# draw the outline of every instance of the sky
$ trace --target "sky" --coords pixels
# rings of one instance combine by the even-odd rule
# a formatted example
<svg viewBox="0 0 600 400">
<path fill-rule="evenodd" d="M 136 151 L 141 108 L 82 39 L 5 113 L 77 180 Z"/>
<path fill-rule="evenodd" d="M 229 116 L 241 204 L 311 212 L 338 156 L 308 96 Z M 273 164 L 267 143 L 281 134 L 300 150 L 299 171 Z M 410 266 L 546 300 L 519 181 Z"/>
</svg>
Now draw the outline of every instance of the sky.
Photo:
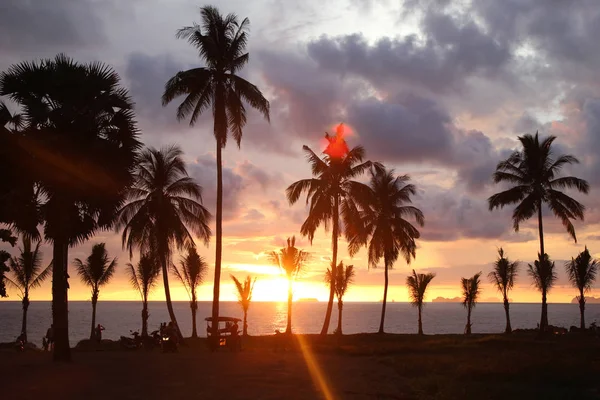
<svg viewBox="0 0 600 400">
<path fill-rule="evenodd" d="M 582 162 L 564 171 L 589 180 L 593 188 L 588 196 L 573 195 L 587 206 L 586 220 L 575 224 L 578 242 L 573 242 L 547 209 L 545 213 L 546 250 L 556 262 L 560 280 L 548 296 L 549 302 L 570 302 L 577 292 L 568 285 L 563 265 L 587 245 L 593 255 L 600 258 L 600 198 L 595 191 L 600 179 L 600 80 L 600 10 L 596 0 L 478 0 L 466 1 L 306 0 L 299 2 L 279 0 L 234 1 L 224 0 L 212 2 L 222 12 L 250 18 L 249 63 L 242 75 L 260 88 L 271 105 L 271 123 L 266 122 L 258 112 L 250 112 L 239 150 L 231 140 L 224 153 L 224 236 L 221 300 L 236 300 L 229 275 L 257 277 L 254 300 L 286 300 L 286 283 L 277 267 L 269 265 L 265 253 L 283 247 L 286 238 L 296 234 L 298 247 L 310 252 L 313 258 L 296 284 L 294 297 L 327 299 L 328 291 L 322 280 L 330 255 L 331 236 L 320 228 L 312 244 L 298 232 L 307 214 L 304 202 L 289 206 L 284 189 L 297 180 L 311 176 L 301 148 L 304 144 L 321 153 L 324 133 L 343 121 L 350 129 L 349 146 L 364 145 L 369 160 L 382 162 L 400 174 L 409 174 L 418 190 L 413 203 L 426 214 L 415 260 L 409 265 L 399 259 L 390 273 L 389 300 L 408 301 L 405 279 L 411 271 L 436 273 L 427 298 L 460 296 L 459 279 L 483 271 L 484 279 L 482 301 L 496 301 L 501 297 L 486 279 L 501 246 L 510 258 L 521 261 L 521 270 L 510 299 L 517 302 L 541 301 L 524 269 L 536 258 L 539 246 L 535 221 L 527 222 L 517 234 L 512 230 L 511 209 L 489 212 L 486 199 L 500 189 L 490 179 L 497 163 L 518 147 L 517 136 L 530 132 L 556 136 L 556 152 L 575 154 Z M 0 17 L 0 71 L 15 63 L 66 54 L 81 62 L 102 61 L 116 68 L 135 102 L 141 141 L 154 148 L 177 143 L 184 150 L 189 172 L 204 187 L 204 204 L 214 215 L 216 184 L 215 146 L 210 112 L 192 127 L 175 119 L 175 105 L 162 107 L 160 98 L 166 81 L 179 71 L 203 65 L 194 47 L 174 37 L 177 29 L 199 21 L 199 2 L 186 0 L 67 0 L 41 1 L 4 0 Z M 88 257 L 92 244 L 104 241 L 111 256 L 118 258 L 118 271 L 112 282 L 100 291 L 100 300 L 137 300 L 124 272 L 130 255 L 122 250 L 119 232 L 99 232 L 91 241 L 70 250 L 69 259 Z M 383 295 L 383 268 L 369 268 L 364 250 L 351 259 L 342 238 L 339 258 L 357 269 L 356 281 L 347 294 L 346 301 L 379 301 Z M 214 253 L 213 242 L 206 248 L 198 240 L 199 252 L 211 265 L 199 293 L 200 300 L 211 300 Z M 78 280 L 71 266 L 70 300 L 89 300 L 90 292 Z M 51 299 L 49 281 L 30 295 L 33 301 Z M 170 276 L 173 299 L 187 300 L 186 291 Z M 161 286 L 150 296 L 153 300 L 165 299 Z M 51 247 L 44 245 L 44 260 L 50 262 Z M 18 300 L 18 293 L 10 291 L 10 299 Z"/>
</svg>

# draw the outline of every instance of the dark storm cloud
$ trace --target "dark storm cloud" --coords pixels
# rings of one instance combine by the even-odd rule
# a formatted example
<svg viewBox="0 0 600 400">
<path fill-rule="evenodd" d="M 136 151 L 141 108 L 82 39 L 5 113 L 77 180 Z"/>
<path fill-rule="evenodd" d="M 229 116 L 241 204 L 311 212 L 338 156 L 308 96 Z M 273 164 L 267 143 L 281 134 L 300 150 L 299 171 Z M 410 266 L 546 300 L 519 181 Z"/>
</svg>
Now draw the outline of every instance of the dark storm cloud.
<svg viewBox="0 0 600 400">
<path fill-rule="evenodd" d="M 103 24 L 97 12 L 100 8 L 99 2 L 84 0 L 59 0 L 45 1 L 4 0 L 0 6 L 0 53 L 7 51 L 14 52 L 28 52 L 42 51 L 49 47 L 54 48 L 58 51 L 66 51 L 76 47 L 103 43 L 105 39 Z"/>
<path fill-rule="evenodd" d="M 176 112 L 177 100 L 166 107 L 162 107 L 161 99 L 166 82 L 179 71 L 186 69 L 186 65 L 178 61 L 170 54 L 162 54 L 153 56 L 135 52 L 129 55 L 126 61 L 125 77 L 129 85 L 131 95 L 135 102 L 136 112 L 140 120 L 140 124 L 145 132 L 161 131 L 165 128 L 178 129 L 186 128 L 188 124 L 183 120 L 180 124 L 176 119 Z"/>
<path fill-rule="evenodd" d="M 322 69 L 345 74 L 353 74 L 367 80 L 384 91 L 391 85 L 402 83 L 411 87 L 422 87 L 434 92 L 460 90 L 465 79 L 475 75 L 490 77 L 496 75 L 511 59 L 510 49 L 486 34 L 482 28 L 470 19 L 457 17 L 433 11 L 427 11 L 422 21 L 423 39 L 413 35 L 401 38 L 382 37 L 372 44 L 360 33 L 337 37 L 323 36 L 319 39 L 308 44 L 308 54 Z"/>
</svg>

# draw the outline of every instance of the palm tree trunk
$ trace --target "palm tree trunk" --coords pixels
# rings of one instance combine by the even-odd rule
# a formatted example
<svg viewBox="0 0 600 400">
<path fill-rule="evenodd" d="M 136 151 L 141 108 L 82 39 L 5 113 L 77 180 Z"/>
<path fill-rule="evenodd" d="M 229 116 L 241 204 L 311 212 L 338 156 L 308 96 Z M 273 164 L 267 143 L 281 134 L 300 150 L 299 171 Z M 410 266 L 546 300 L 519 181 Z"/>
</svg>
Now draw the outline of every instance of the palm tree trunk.
<svg viewBox="0 0 600 400">
<path fill-rule="evenodd" d="M 465 334 L 470 335 L 471 333 L 471 308 L 470 304 L 467 308 L 468 313 L 467 318 L 467 322 L 465 330 Z"/>
<path fill-rule="evenodd" d="M 337 333 L 340 335 L 342 335 L 342 317 L 343 307 L 343 303 L 341 299 L 338 299 L 338 320 Z"/>
<path fill-rule="evenodd" d="M 148 327 L 147 323 L 148 317 L 148 307 L 147 298 L 144 298 L 143 302 L 142 319 L 142 337 L 144 337 L 148 336 Z"/>
<path fill-rule="evenodd" d="M 197 338 L 196 316 L 197 308 L 197 304 L 195 290 L 193 290 L 192 295 L 192 300 L 190 304 L 191 308 L 192 316 L 192 338 Z"/>
<path fill-rule="evenodd" d="M 293 300 L 292 281 L 292 277 L 288 275 L 288 303 L 287 322 L 286 333 L 291 335 L 292 331 L 292 304 Z"/>
<path fill-rule="evenodd" d="M 92 316 L 91 327 L 90 340 L 93 340 L 95 335 L 94 334 L 94 329 L 96 325 L 96 308 L 98 296 L 98 294 L 97 290 L 94 290 L 92 296 Z"/>
<path fill-rule="evenodd" d="M 223 194 L 222 181 L 222 147 L 221 140 L 217 139 L 216 159 L 217 167 L 217 194 L 216 217 L 216 235 L 215 258 L 215 267 L 213 287 L 212 322 L 212 336 L 215 341 L 213 345 L 218 345 L 218 327 L 219 307 L 220 287 L 221 267 L 222 245 L 222 198 Z M 215 133 L 217 133 L 217 122 L 215 118 Z"/>
<path fill-rule="evenodd" d="M 26 336 L 27 328 L 27 315 L 29 304 L 28 292 L 26 289 L 22 302 L 22 307 L 23 311 L 22 320 L 22 324 L 21 333 L 25 333 Z"/>
<path fill-rule="evenodd" d="M 545 332 L 545 331 L 548 326 L 547 305 L 547 301 L 546 290 L 542 290 L 542 308 L 540 326 L 540 332 Z"/>
<path fill-rule="evenodd" d="M 247 336 L 247 310 L 244 310 L 243 325 L 243 336 Z"/>
<path fill-rule="evenodd" d="M 332 276 L 336 277 L 337 261 L 338 242 L 339 230 L 339 197 L 340 196 L 336 195 L 334 202 L 332 242 L 333 251 L 332 258 L 332 264 L 331 268 Z M 333 279 L 330 285 L 330 292 L 325 318 L 322 329 L 320 333 L 322 335 L 327 335 L 329 327 L 333 304 L 335 292 L 335 283 Z"/>
<path fill-rule="evenodd" d="M 54 344 L 53 361 L 71 361 L 71 355 L 69 342 L 68 321 L 68 292 L 67 287 L 68 283 L 67 272 L 68 242 L 64 239 L 55 238 L 53 243 L 52 298 L 53 327 L 54 335 Z"/>
<path fill-rule="evenodd" d="M 539 232 L 540 248 L 540 253 L 543 261 L 544 258 L 543 258 L 545 254 L 544 241 L 543 229 L 542 214 L 542 205 L 541 200 L 538 206 L 538 228 Z"/>
<path fill-rule="evenodd" d="M 168 279 L 167 256 L 166 252 L 162 251 L 161 258 L 161 266 L 167 306 L 171 322 L 175 325 L 175 330 L 179 340 L 184 340 L 175 316 L 172 304 Z"/>
<path fill-rule="evenodd" d="M 509 302 L 507 297 L 505 295 L 504 300 L 504 306 L 506 317 L 506 323 L 505 332 L 506 334 L 510 334 L 512 331 L 510 319 L 509 310 Z"/>
<path fill-rule="evenodd" d="M 384 262 L 385 266 L 384 275 L 384 292 L 382 306 L 381 316 L 379 329 L 378 333 L 383 335 L 384 331 L 385 315 L 386 311 L 387 297 L 389 279 L 388 270 L 388 262 L 387 255 L 384 255 Z"/>
<path fill-rule="evenodd" d="M 580 328 L 585 331 L 585 299 L 583 290 L 580 290 L 579 302 L 580 314 Z"/>
<path fill-rule="evenodd" d="M 423 335 L 422 322 L 422 304 L 419 304 L 418 307 L 418 333 L 419 335 Z"/>
</svg>

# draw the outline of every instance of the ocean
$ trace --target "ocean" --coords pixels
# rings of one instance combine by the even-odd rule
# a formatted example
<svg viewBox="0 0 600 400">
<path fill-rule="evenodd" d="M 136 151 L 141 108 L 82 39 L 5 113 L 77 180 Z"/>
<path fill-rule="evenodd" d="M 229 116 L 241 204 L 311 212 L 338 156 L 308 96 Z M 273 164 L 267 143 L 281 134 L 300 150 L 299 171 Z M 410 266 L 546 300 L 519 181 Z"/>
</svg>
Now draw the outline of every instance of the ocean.
<svg viewBox="0 0 600 400">
<path fill-rule="evenodd" d="M 97 306 L 97 322 L 104 326 L 103 338 L 116 340 L 122 335 L 129 335 L 130 330 L 141 330 L 141 302 L 128 302 L 100 301 Z M 462 334 L 466 321 L 466 311 L 460 303 L 426 303 L 423 314 L 423 326 L 425 334 Z M 256 302 L 251 304 L 248 315 L 249 335 L 271 335 L 278 329 L 284 331 L 286 326 L 287 304 L 275 302 Z M 349 302 L 344 304 L 343 321 L 344 334 L 376 332 L 379 326 L 381 303 L 365 303 Z M 481 303 L 476 306 L 472 316 L 472 333 L 502 333 L 505 326 L 505 316 L 502 303 Z M 319 333 L 327 303 L 315 302 L 298 302 L 293 305 L 293 332 L 298 333 Z M 388 303 L 385 330 L 389 333 L 417 333 L 417 310 L 408 303 Z M 69 303 L 70 342 L 73 347 L 78 341 L 89 337 L 91 326 L 91 302 L 73 301 Z M 39 346 L 51 321 L 51 301 L 31 301 L 28 314 L 28 339 Z M 0 342 L 12 342 L 19 334 L 22 316 L 21 303 L 16 301 L 0 301 Z M 511 320 L 513 328 L 535 328 L 540 316 L 541 305 L 532 303 L 511 304 Z M 567 327 L 579 324 L 579 310 L 577 304 L 549 304 L 549 324 Z M 160 323 L 169 320 L 165 302 L 149 302 L 149 331 L 157 329 Z M 188 302 L 174 302 L 175 313 L 184 336 L 191 336 L 191 313 Z M 206 336 L 206 323 L 203 319 L 211 314 L 211 302 L 198 302 L 197 329 L 200 336 Z M 224 316 L 243 317 L 237 302 L 222 302 L 220 314 Z M 586 309 L 586 323 L 600 322 L 600 304 L 587 304 Z M 337 307 L 334 303 L 330 332 L 337 326 Z"/>
</svg>

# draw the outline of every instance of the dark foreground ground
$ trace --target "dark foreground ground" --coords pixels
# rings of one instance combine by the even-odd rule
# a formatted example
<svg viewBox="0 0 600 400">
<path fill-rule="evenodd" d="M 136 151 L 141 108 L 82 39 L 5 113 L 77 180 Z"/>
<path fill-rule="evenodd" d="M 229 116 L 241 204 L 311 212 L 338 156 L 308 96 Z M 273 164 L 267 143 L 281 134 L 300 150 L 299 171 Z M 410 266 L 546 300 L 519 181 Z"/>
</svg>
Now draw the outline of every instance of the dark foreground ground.
<svg viewBox="0 0 600 400">
<path fill-rule="evenodd" d="M 296 340 L 283 350 L 283 344 L 273 337 L 250 338 L 241 353 L 209 353 L 202 342 L 194 342 L 176 354 L 163 354 L 159 352 L 106 350 L 98 351 L 74 351 L 72 364 L 53 364 L 49 354 L 0 350 L 0 399 L 144 399 L 301 399 L 326 398 L 327 389 L 334 399 L 600 399 L 600 339 L 567 335 L 538 341 L 529 335 L 497 336 L 431 336 L 422 338 L 405 335 L 350 335 L 338 340 L 330 336 L 324 341 L 315 336 L 303 336 L 304 347 Z M 311 375 L 311 370 L 322 370 Z"/>
</svg>

